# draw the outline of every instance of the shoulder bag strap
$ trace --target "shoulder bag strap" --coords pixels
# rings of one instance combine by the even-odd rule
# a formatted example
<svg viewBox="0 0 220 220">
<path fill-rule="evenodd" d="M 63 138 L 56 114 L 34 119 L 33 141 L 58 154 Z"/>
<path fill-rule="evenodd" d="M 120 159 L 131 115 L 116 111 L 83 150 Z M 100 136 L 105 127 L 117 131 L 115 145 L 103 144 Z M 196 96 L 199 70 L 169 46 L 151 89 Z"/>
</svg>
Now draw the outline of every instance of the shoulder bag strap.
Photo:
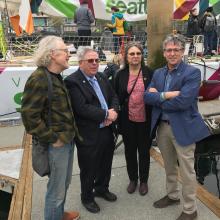
<svg viewBox="0 0 220 220">
<path fill-rule="evenodd" d="M 140 69 L 134 83 L 131 90 L 128 95 L 128 98 L 130 96 L 133 91 L 139 77 L 141 71 L 141 67 Z"/>
<path fill-rule="evenodd" d="M 48 114 L 49 118 L 48 116 L 48 126 L 52 125 L 51 124 L 51 114 L 52 98 L 52 94 L 53 88 L 52 83 L 51 76 L 48 70 L 45 68 L 45 70 L 48 82 L 48 101 L 49 105 Z"/>
</svg>

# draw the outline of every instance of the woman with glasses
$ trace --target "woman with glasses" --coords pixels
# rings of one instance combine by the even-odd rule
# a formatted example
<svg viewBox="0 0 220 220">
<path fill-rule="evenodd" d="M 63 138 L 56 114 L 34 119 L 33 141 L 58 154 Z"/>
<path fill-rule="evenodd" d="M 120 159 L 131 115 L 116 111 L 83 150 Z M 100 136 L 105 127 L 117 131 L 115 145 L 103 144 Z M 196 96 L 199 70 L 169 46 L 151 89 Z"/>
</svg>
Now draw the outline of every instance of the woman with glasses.
<svg viewBox="0 0 220 220">
<path fill-rule="evenodd" d="M 130 42 L 125 49 L 124 62 L 122 69 L 117 74 L 115 81 L 115 89 L 119 99 L 121 109 L 118 121 L 125 148 L 125 157 L 127 166 L 127 170 L 130 181 L 127 188 L 128 193 L 134 193 L 138 184 L 138 179 L 140 180 L 139 193 L 144 196 L 148 191 L 148 181 L 150 161 L 150 156 L 149 152 L 151 144 L 150 131 L 151 107 L 144 104 L 144 98 L 143 100 L 144 92 L 152 79 L 152 73 L 148 67 L 144 65 L 143 49 L 140 43 L 136 42 Z"/>
</svg>

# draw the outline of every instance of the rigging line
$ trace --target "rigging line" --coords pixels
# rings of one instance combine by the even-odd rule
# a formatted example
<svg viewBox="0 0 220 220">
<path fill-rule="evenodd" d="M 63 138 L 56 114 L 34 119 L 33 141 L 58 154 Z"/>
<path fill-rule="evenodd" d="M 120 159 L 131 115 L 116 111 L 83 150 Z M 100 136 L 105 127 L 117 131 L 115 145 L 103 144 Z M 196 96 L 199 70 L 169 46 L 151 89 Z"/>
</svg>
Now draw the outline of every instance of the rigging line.
<svg viewBox="0 0 220 220">
<path fill-rule="evenodd" d="M 199 63 L 192 61 L 188 62 L 190 63 L 197 64 L 198 65 L 206 67 L 213 70 L 219 70 L 215 68 L 214 67 L 208 66 L 207 66 L 204 61 L 204 64 Z"/>
</svg>

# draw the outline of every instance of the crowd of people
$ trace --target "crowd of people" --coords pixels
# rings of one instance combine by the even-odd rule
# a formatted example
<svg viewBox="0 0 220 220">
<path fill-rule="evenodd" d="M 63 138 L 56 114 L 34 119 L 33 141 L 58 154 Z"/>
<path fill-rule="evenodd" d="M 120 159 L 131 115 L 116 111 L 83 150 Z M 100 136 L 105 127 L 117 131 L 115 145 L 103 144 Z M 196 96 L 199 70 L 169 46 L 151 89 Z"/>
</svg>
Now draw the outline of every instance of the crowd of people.
<svg viewBox="0 0 220 220">
<path fill-rule="evenodd" d="M 159 209 L 180 204 L 178 180 L 178 170 L 182 181 L 182 212 L 176 220 L 192 220 L 197 217 L 196 192 L 196 176 L 194 168 L 194 154 L 197 142 L 209 136 L 209 131 L 198 111 L 197 101 L 201 78 L 200 70 L 183 62 L 183 58 L 185 47 L 185 37 L 180 34 L 169 34 L 162 43 L 164 57 L 168 63 L 163 67 L 153 71 L 144 63 L 144 51 L 141 43 L 134 41 L 128 43 L 124 51 L 115 62 L 114 75 L 110 72 L 106 75 L 98 71 L 100 58 L 96 50 L 86 45 L 79 46 L 77 51 L 78 65 L 78 70 L 67 77 L 64 81 L 60 73 L 69 67 L 68 61 L 70 56 L 68 49 L 62 38 L 55 36 L 47 36 L 40 41 L 35 54 L 35 61 L 37 68 L 28 79 L 25 86 L 22 102 L 21 115 L 26 131 L 36 138 L 47 147 L 50 170 L 45 201 L 44 216 L 45 220 L 68 220 L 79 219 L 80 214 L 76 211 L 65 211 L 64 206 L 68 188 L 71 182 L 73 163 L 74 145 L 77 149 L 78 163 L 80 170 L 81 194 L 81 202 L 85 209 L 92 213 L 99 213 L 101 209 L 94 198 L 99 197 L 112 203 L 117 200 L 117 195 L 110 190 L 111 171 L 115 145 L 114 136 L 120 133 L 124 144 L 126 165 L 129 182 L 125 188 L 130 195 L 138 189 L 140 196 L 144 196 L 149 192 L 148 184 L 150 165 L 150 149 L 155 136 L 164 162 L 166 177 L 166 195 L 152 204 L 155 209 Z M 84 1 L 76 14 L 76 21 L 80 23 L 83 14 L 87 16 L 90 21 L 86 24 L 82 24 L 78 35 L 91 34 L 90 23 L 94 21 L 90 10 L 83 5 L 88 2 Z M 123 16 L 113 6 L 112 24 L 107 25 L 115 30 L 114 38 L 115 52 L 119 50 L 121 44 L 120 38 L 125 32 L 118 34 L 117 24 L 122 25 Z M 189 37 L 200 33 L 199 22 L 195 10 L 192 9 L 187 33 Z M 212 37 L 214 30 L 209 31 L 205 20 L 212 13 L 209 8 L 202 19 L 203 29 L 206 43 L 205 52 L 210 53 L 212 45 L 207 43 Z M 46 75 L 49 71 L 52 83 L 52 100 L 48 102 L 48 80 Z M 111 81 L 107 78 L 111 75 Z"/>
<path fill-rule="evenodd" d="M 197 52 L 195 50 L 195 45 L 193 45 L 193 36 L 203 35 L 203 41 L 204 45 L 203 54 L 204 56 L 209 55 L 214 55 L 218 53 L 218 38 L 219 36 L 216 16 L 211 6 L 206 9 L 204 13 L 198 14 L 197 8 L 194 8 L 189 11 L 189 17 L 187 23 L 186 37 L 192 40 L 191 41 L 189 52 L 190 55 Z M 124 43 L 128 41 L 132 38 L 132 27 L 126 27 L 127 22 L 124 17 L 124 16 L 116 6 L 112 6 L 111 9 L 112 14 L 111 23 L 107 23 L 102 33 L 100 43 L 100 47 L 105 50 L 109 50 L 116 54 L 120 53 L 124 46 Z M 83 45 L 83 46 L 91 44 L 91 24 L 95 22 L 95 19 L 91 11 L 88 7 L 88 0 L 82 0 L 80 6 L 77 10 L 74 17 L 74 21 L 77 25 L 79 40 L 76 47 Z M 145 48 L 145 42 L 142 42 L 144 46 Z M 144 36 L 142 36 L 143 40 L 144 41 Z"/>
<path fill-rule="evenodd" d="M 203 55 L 213 55 L 218 53 L 218 37 L 217 22 L 216 17 L 213 10 L 213 7 L 208 7 L 204 13 L 203 15 L 198 15 L 197 9 L 193 8 L 190 12 L 187 29 L 187 37 L 192 38 L 195 36 L 199 35 L 203 35 L 204 39 L 204 48 Z M 193 48 L 193 44 L 191 44 L 190 53 L 192 53 Z"/>
<path fill-rule="evenodd" d="M 200 70 L 183 62 L 182 58 L 184 53 L 185 43 L 184 37 L 179 34 L 172 34 L 167 36 L 163 43 L 163 54 L 167 62 L 166 66 L 153 72 L 144 64 L 143 49 L 140 43 L 134 41 L 127 44 L 125 51 L 118 64 L 118 70 L 114 79 L 114 84 L 111 84 L 106 76 L 98 71 L 99 63 L 99 55 L 93 48 L 86 46 L 79 47 L 77 52 L 78 64 L 78 70 L 62 80 L 61 72 L 69 67 L 69 54 L 67 46 L 60 37 L 48 36 L 42 39 L 35 54 L 35 60 L 37 68 L 31 75 L 25 85 L 21 111 L 22 120 L 27 132 L 47 146 L 50 170 L 45 199 L 44 215 L 46 220 L 62 220 L 79 219 L 80 213 L 71 211 L 64 211 L 64 206 L 72 172 L 74 147 L 76 145 L 80 171 L 81 193 L 81 202 L 85 209 L 92 213 L 100 213 L 100 206 L 95 202 L 95 197 L 100 197 L 107 201 L 112 202 L 117 201 L 117 195 L 110 191 L 111 171 L 115 144 L 114 139 L 114 132 L 120 132 L 124 143 L 128 178 L 127 192 L 131 194 L 135 192 L 137 187 L 141 196 L 148 194 L 148 183 L 150 164 L 150 150 L 152 139 L 156 136 L 159 148 L 163 157 L 166 175 L 166 184 L 167 194 L 153 204 L 153 208 L 163 208 L 180 204 L 178 183 L 177 179 L 178 173 L 178 166 L 182 180 L 183 210 L 177 220 L 192 220 L 197 217 L 196 194 L 196 177 L 194 169 L 194 159 L 195 143 L 210 135 L 207 127 L 198 111 L 197 100 L 201 77 Z M 50 113 L 48 113 L 48 98 L 47 94 L 48 84 L 46 72 L 50 74 L 52 82 L 52 99 L 50 105 Z M 48 126 L 48 117 L 50 117 L 50 123 Z"/>
</svg>

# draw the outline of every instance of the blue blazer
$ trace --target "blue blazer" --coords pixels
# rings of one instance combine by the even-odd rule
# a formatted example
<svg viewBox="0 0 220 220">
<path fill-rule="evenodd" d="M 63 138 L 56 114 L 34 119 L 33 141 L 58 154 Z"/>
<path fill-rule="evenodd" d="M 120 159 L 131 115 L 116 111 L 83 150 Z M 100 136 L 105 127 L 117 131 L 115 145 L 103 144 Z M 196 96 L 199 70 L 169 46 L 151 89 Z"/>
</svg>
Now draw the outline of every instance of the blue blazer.
<svg viewBox="0 0 220 220">
<path fill-rule="evenodd" d="M 160 119 L 162 111 L 168 115 L 169 121 L 174 135 L 178 144 L 182 146 L 186 146 L 194 143 L 201 140 L 206 137 L 210 135 L 210 133 L 203 120 L 198 110 L 197 102 L 198 100 L 198 94 L 201 81 L 201 75 L 200 70 L 190 65 L 181 62 L 176 69 L 172 71 L 173 77 L 169 87 L 169 91 L 180 91 L 180 95 L 172 99 L 163 101 L 159 95 L 164 91 L 165 79 L 168 72 L 167 66 L 156 70 L 153 76 L 151 83 L 148 88 L 145 92 L 144 99 L 146 103 L 153 106 L 152 113 L 151 128 L 151 132 L 155 130 Z M 154 93 L 149 92 L 148 89 L 151 88 L 156 88 L 158 92 Z"/>
</svg>

